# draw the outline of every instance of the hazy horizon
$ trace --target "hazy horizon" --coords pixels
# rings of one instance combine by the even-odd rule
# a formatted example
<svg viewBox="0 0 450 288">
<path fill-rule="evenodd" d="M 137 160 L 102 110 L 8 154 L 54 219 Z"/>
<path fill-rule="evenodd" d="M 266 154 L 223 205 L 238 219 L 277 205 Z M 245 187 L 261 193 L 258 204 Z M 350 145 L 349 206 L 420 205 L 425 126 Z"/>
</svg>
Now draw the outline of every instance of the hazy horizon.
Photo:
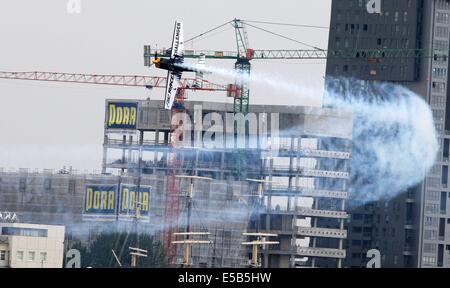
<svg viewBox="0 0 450 288">
<path fill-rule="evenodd" d="M 1 71 L 45 71 L 102 74 L 123 74 L 161 76 L 165 74 L 143 66 L 143 44 L 149 44 L 167 48 L 171 40 L 174 20 L 184 21 L 186 39 L 199 34 L 235 18 L 263 21 L 329 26 L 331 0 L 307 1 L 286 0 L 277 3 L 278 10 L 274 10 L 269 1 L 259 1 L 258 4 L 232 0 L 218 9 L 217 4 L 211 1 L 172 1 L 174 9 L 168 11 L 162 8 L 155 11 L 155 5 L 151 1 L 81 0 L 82 10 L 80 14 L 68 14 L 66 8 L 67 0 L 8 0 L 0 2 L 0 26 L 2 30 L 2 44 L 0 48 Z M 64 166 L 82 170 L 101 170 L 104 111 L 105 99 L 113 98 L 130 99 L 163 99 L 163 89 L 150 91 L 142 88 L 135 88 L 32 82 L 0 79 L 0 94 L 3 100 L 0 127 L 3 134 L 0 138 L 0 168 L 60 169 Z M 321 88 L 326 62 L 322 60 L 292 61 L 265 61 L 252 62 L 254 73 L 272 74 L 292 82 L 301 80 Z M 328 30 L 255 24 L 261 27 L 325 49 L 328 41 Z M 233 27 L 222 28 L 220 33 L 186 44 L 186 49 L 227 50 L 236 51 Z M 250 46 L 255 49 L 308 49 L 308 47 L 248 27 Z M 319 105 L 320 99 L 309 102 L 292 95 L 276 96 L 276 104 L 303 105 Z M 269 94 L 253 85 L 250 102 L 256 104 L 266 104 L 275 103 Z M 225 101 L 231 102 L 224 93 L 195 94 L 189 93 L 189 97 L 194 100 Z M 234 61 L 208 61 L 208 64 L 232 69 Z M 226 83 L 231 80 L 211 76 L 206 79 L 220 83 Z M 309 9 L 301 9 L 307 5 Z"/>
</svg>

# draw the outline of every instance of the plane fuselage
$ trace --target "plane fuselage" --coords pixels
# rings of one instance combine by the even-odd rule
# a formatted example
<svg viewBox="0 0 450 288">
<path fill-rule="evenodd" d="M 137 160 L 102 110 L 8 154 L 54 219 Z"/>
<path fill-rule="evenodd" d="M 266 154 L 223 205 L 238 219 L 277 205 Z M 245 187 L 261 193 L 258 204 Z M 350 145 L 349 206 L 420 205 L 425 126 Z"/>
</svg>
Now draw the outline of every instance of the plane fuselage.
<svg viewBox="0 0 450 288">
<path fill-rule="evenodd" d="M 157 58 L 154 62 L 156 68 L 171 71 L 176 73 L 191 72 L 195 72 L 195 70 L 184 67 L 181 66 L 182 62 L 175 58 L 176 59 L 167 59 Z"/>
</svg>

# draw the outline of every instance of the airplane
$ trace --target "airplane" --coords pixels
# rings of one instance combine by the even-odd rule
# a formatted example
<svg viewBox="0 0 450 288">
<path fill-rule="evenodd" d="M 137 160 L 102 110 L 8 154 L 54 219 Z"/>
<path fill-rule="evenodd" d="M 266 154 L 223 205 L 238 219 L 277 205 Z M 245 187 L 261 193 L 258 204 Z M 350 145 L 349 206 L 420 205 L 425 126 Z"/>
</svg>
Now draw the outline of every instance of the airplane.
<svg viewBox="0 0 450 288">
<path fill-rule="evenodd" d="M 184 51 L 183 28 L 183 23 L 176 21 L 174 31 L 172 45 L 170 52 L 170 59 L 165 59 L 155 56 L 155 58 L 152 62 L 156 68 L 162 69 L 168 71 L 167 78 L 167 84 L 165 94 L 165 109 L 170 110 L 172 109 L 178 89 L 180 86 L 180 82 L 183 72 L 191 72 L 202 73 L 195 69 L 191 69 L 183 66 L 184 62 Z"/>
</svg>

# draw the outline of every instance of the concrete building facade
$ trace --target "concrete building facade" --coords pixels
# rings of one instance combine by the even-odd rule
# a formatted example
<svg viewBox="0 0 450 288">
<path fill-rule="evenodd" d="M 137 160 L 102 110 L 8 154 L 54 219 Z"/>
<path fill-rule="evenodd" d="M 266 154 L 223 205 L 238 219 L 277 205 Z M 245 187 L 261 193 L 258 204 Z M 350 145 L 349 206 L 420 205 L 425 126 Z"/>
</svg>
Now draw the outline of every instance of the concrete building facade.
<svg viewBox="0 0 450 288">
<path fill-rule="evenodd" d="M 278 234 L 280 244 L 263 250 L 261 254 L 262 265 L 266 267 L 297 267 L 302 266 L 325 267 L 341 267 L 345 252 L 342 241 L 347 237 L 343 222 L 346 218 L 345 203 L 347 198 L 348 164 L 352 126 L 352 117 L 350 113 L 334 109 L 300 107 L 251 105 L 247 120 L 257 119 L 259 132 L 264 124 L 268 130 L 267 138 L 256 135 L 254 131 L 244 137 L 247 141 L 256 140 L 255 147 L 226 147 L 226 138 L 238 138 L 232 132 L 218 129 L 207 121 L 213 112 L 220 120 L 232 115 L 232 105 L 206 102 L 187 102 L 183 108 L 194 122 L 190 141 L 182 145 L 183 160 L 178 163 L 182 169 L 178 169 L 177 173 L 214 178 L 212 183 L 221 182 L 226 191 L 216 198 L 218 208 L 227 200 L 237 200 L 248 204 L 236 210 L 238 214 L 246 210 L 246 220 L 241 219 L 236 233 L 232 233 L 231 240 L 236 243 L 243 242 L 242 232 L 250 232 Z M 136 128 L 129 131 L 105 126 L 103 173 L 118 169 L 136 175 L 136 169 L 140 166 L 143 174 L 167 176 L 169 172 L 167 161 L 170 157 L 170 131 L 169 114 L 163 107 L 162 101 L 139 101 Z M 223 134 L 223 147 L 207 148 L 203 142 L 199 145 L 194 141 L 212 130 Z M 203 221 L 203 225 L 213 235 L 216 249 L 225 241 L 220 235 L 231 235 L 224 229 Z M 258 179 L 272 183 L 264 185 L 262 195 L 257 196 L 258 185 L 250 183 L 247 179 Z M 275 154 L 264 149 L 263 141 L 280 144 Z M 110 111 L 111 105 L 117 106 L 117 99 L 106 102 L 106 110 Z M 202 207 L 212 205 L 210 196 L 208 204 L 199 198 Z M 106 112 L 106 123 L 112 119 L 110 114 Z M 226 214 L 234 211 L 226 207 Z M 232 183 L 241 189 L 231 188 Z M 206 263 L 217 263 L 210 259 Z M 241 259 L 250 259 L 247 255 Z M 198 253 L 193 251 L 194 258 Z"/>
<path fill-rule="evenodd" d="M 350 267 L 364 267 L 367 261 L 365 254 L 370 249 L 379 249 L 382 254 L 382 267 L 450 267 L 449 209 L 448 170 L 450 115 L 448 96 L 449 35 L 450 23 L 449 19 L 450 5 L 448 0 L 399 0 L 393 1 L 381 0 L 381 14 L 370 14 L 366 7 L 368 1 L 356 0 L 341 0 L 332 2 L 332 13 L 329 40 L 329 50 L 355 50 L 355 59 L 329 60 L 327 64 L 327 76 L 352 77 L 366 81 L 368 87 L 372 81 L 382 81 L 395 82 L 406 86 L 424 98 L 431 106 L 441 147 L 436 163 L 422 184 L 403 193 L 394 199 L 383 200 L 373 203 L 350 203 L 353 208 L 351 220 L 348 224 L 349 235 L 346 265 Z M 407 57 L 385 58 L 382 53 L 377 57 L 365 57 L 357 49 L 395 49 L 405 52 L 412 49 L 421 49 L 427 57 Z"/>
</svg>

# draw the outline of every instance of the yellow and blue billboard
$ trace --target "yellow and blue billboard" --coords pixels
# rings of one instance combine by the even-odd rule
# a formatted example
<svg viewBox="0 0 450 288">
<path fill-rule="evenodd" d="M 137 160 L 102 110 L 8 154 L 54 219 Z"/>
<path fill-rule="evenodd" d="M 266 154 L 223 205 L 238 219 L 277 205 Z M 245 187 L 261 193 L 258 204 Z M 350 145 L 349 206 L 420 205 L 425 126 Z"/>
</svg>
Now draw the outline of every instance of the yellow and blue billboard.
<svg viewBox="0 0 450 288">
<path fill-rule="evenodd" d="M 137 129 L 138 106 L 138 102 L 113 101 L 107 102 L 107 107 L 106 128 L 109 129 L 135 130 Z"/>
<path fill-rule="evenodd" d="M 84 215 L 101 216 L 115 216 L 117 211 L 117 185 L 86 185 L 85 190 L 85 194 Z"/>
<path fill-rule="evenodd" d="M 140 185 L 138 194 L 138 189 L 137 185 L 122 184 L 120 188 L 119 211 L 119 216 L 134 217 L 136 216 L 136 208 L 139 207 L 140 217 L 145 219 L 149 218 L 150 206 L 150 199 L 152 187 L 148 186 L 144 186 Z"/>
</svg>

